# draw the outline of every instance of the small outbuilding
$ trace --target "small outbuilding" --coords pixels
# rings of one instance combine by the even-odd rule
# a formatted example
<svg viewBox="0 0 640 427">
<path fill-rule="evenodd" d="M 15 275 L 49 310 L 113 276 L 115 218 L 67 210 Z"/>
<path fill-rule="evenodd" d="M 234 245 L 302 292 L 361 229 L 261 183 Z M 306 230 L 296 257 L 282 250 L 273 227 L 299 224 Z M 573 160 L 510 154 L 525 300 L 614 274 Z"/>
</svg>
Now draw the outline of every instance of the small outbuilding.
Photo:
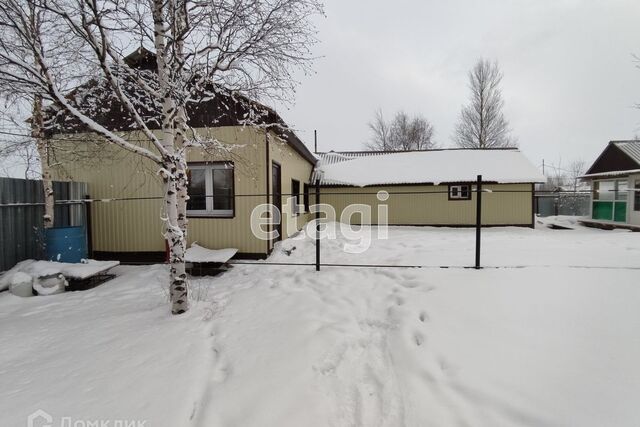
<svg viewBox="0 0 640 427">
<path fill-rule="evenodd" d="M 581 178 L 591 184 L 591 209 L 589 217 L 582 221 L 585 225 L 598 226 L 606 228 L 628 228 L 640 231 L 640 141 L 636 140 L 628 141 L 610 141 L 605 149 Z"/>
<path fill-rule="evenodd" d="M 331 152 L 319 154 L 320 159 L 311 182 L 320 179 L 321 201 L 334 207 L 337 220 L 357 224 L 363 219 L 347 210 L 349 205 L 359 204 L 371 207 L 371 223 L 376 224 L 384 222 L 379 217 L 380 213 L 387 214 L 388 225 L 419 225 L 464 227 L 476 225 L 476 196 L 475 187 L 478 174 L 483 176 L 482 224 L 488 226 L 534 226 L 534 184 L 544 182 L 545 178 L 538 170 L 519 150 L 515 149 L 443 149 L 395 152 Z"/>
</svg>

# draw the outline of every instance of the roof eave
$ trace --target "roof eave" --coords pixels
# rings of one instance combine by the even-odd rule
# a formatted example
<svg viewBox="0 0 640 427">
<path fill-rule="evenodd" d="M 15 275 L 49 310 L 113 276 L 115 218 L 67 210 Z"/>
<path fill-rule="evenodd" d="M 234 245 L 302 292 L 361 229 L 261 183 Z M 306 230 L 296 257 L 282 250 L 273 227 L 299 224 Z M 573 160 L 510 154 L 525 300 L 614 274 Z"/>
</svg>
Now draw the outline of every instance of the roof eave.
<svg viewBox="0 0 640 427">
<path fill-rule="evenodd" d="M 603 172 L 592 174 L 587 174 L 577 177 L 585 180 L 594 178 L 610 176 L 623 176 L 640 173 L 640 169 L 630 169 L 632 170 L 615 171 Z"/>
</svg>

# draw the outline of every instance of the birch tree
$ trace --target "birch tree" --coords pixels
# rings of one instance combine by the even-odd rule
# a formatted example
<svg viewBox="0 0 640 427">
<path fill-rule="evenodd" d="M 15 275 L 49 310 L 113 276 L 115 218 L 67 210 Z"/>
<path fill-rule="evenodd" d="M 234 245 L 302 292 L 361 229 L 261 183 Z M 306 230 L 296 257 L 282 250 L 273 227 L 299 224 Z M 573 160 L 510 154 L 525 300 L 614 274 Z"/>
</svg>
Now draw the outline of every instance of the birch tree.
<svg viewBox="0 0 640 427">
<path fill-rule="evenodd" d="M 500 87 L 503 75 L 496 62 L 480 59 L 469 73 L 469 88 L 471 92 L 470 103 L 462 108 L 459 119 L 455 129 L 454 141 L 460 148 L 497 148 L 515 146 L 515 141 L 511 136 L 511 130 L 508 122 L 503 113 L 504 104 Z"/>
<path fill-rule="evenodd" d="M 308 72 L 312 58 L 310 47 L 316 40 L 311 18 L 323 11 L 317 0 L 148 0 L 4 0 L 0 5 L 0 84 L 4 90 L 40 96 L 47 104 L 44 122 L 45 133 L 68 130 L 68 121 L 59 120 L 60 116 L 71 117 L 82 130 L 95 133 L 108 143 L 155 163 L 164 185 L 164 236 L 170 248 L 170 296 L 173 314 L 183 313 L 189 309 L 188 287 L 184 258 L 186 249 L 188 184 L 185 150 L 193 144 L 219 144 L 201 139 L 189 126 L 189 106 L 212 99 L 223 92 L 231 96 L 242 95 L 254 99 L 265 97 L 288 99 L 296 84 L 291 72 L 298 69 Z M 118 128 L 102 124 L 95 118 L 103 106 L 91 101 L 99 98 L 118 104 L 126 113 L 129 123 L 117 125 L 140 132 L 149 143 L 143 144 L 131 141 Z M 151 54 L 149 67 L 132 67 L 126 62 L 127 54 L 138 46 L 140 54 Z M 248 126 L 256 118 L 251 114 L 244 119 Z"/>
<path fill-rule="evenodd" d="M 569 163 L 567 171 L 574 192 L 578 192 L 578 184 L 582 175 L 584 175 L 589 165 L 588 166 L 587 162 L 581 159 L 577 159 Z"/>
<path fill-rule="evenodd" d="M 371 150 L 378 150 L 387 151 L 390 146 L 390 126 L 385 119 L 382 110 L 378 109 L 375 113 L 374 119 L 368 123 L 368 127 L 372 135 L 370 142 L 366 144 L 367 148 Z"/>
</svg>

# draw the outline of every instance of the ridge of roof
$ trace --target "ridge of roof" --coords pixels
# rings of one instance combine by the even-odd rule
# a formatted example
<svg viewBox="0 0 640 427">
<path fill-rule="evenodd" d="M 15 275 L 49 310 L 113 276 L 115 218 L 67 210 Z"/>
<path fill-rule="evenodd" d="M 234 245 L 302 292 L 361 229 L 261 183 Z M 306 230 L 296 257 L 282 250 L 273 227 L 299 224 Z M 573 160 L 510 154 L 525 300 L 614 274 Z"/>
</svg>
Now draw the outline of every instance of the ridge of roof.
<svg viewBox="0 0 640 427">
<path fill-rule="evenodd" d="M 512 150 L 519 151 L 519 147 L 500 147 L 478 148 L 447 147 L 449 148 L 414 149 L 408 150 L 342 150 L 338 151 L 332 150 L 324 152 L 317 152 L 316 155 L 322 155 L 335 153 L 336 154 L 389 154 L 413 152 L 423 152 L 446 151 L 478 150 L 481 151 L 491 151 Z"/>
</svg>

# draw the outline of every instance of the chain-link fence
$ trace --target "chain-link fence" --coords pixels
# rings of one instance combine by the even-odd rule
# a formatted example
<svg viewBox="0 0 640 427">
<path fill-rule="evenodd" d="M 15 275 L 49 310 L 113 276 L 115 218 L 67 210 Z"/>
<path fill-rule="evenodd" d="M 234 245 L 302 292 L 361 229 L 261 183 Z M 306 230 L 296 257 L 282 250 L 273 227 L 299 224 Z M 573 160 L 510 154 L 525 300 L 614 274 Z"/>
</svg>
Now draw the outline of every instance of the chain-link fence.
<svg viewBox="0 0 640 427">
<path fill-rule="evenodd" d="M 481 181 L 440 185 L 333 186 L 317 187 L 303 184 L 293 190 L 248 194 L 224 192 L 220 194 L 191 194 L 188 206 L 188 243 L 215 250 L 234 247 L 238 251 L 230 264 L 281 265 L 306 266 L 317 269 L 336 266 L 369 267 L 468 267 L 528 265 L 540 252 L 530 243 L 543 236 L 516 230 L 546 227 L 540 220 L 551 213 L 541 200 L 556 199 L 557 214 L 577 216 L 589 213 L 588 193 L 567 195 L 534 191 L 533 184 L 501 184 Z M 82 199 L 89 192 L 87 187 L 80 186 L 65 194 L 57 190 L 56 223 L 63 225 L 87 225 L 90 255 L 97 259 L 112 259 L 133 263 L 165 262 L 168 251 L 163 236 L 163 197 L 159 195 L 98 199 Z M 41 187 L 29 183 L 33 188 L 3 192 L 0 207 L 2 214 L 3 270 L 21 259 L 42 257 L 40 237 L 42 209 Z M 6 198 L 8 193 L 33 194 L 33 198 Z M 209 264 L 226 264 L 227 260 L 212 258 Z M 487 236 L 487 246 L 483 247 L 485 229 L 492 229 Z M 575 222 L 557 228 L 575 228 Z"/>
</svg>

